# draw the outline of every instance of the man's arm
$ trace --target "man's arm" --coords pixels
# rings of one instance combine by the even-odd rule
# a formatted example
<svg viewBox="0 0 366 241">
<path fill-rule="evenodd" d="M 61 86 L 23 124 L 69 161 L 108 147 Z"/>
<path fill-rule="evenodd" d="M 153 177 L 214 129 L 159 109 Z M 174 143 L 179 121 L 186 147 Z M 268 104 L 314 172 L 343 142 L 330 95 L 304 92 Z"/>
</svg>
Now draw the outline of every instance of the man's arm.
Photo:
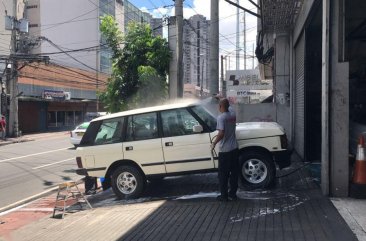
<svg viewBox="0 0 366 241">
<path fill-rule="evenodd" d="M 213 142 L 211 146 L 211 149 L 214 149 L 217 143 L 223 139 L 224 135 L 224 130 L 219 130 L 218 134 Z"/>
</svg>

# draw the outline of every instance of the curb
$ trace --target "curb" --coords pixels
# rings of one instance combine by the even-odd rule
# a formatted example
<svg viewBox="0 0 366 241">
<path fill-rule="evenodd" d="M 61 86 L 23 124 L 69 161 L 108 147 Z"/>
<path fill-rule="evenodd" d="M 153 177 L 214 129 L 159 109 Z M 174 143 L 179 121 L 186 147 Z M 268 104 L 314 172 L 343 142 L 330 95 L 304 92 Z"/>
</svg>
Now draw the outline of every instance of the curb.
<svg viewBox="0 0 366 241">
<path fill-rule="evenodd" d="M 59 184 L 58 184 L 53 187 L 40 193 L 34 195 L 24 199 L 8 205 L 4 207 L 0 208 L 0 217 L 13 209 L 15 209 L 25 204 L 27 204 L 33 201 L 41 198 L 56 192 L 57 190 L 58 192 Z M 76 181 L 77 185 L 84 183 L 84 178 L 82 178 Z"/>
<path fill-rule="evenodd" d="M 4 141 L 0 141 L 0 146 L 1 146 L 17 143 L 26 142 L 30 141 L 34 141 L 34 139 L 19 139 L 21 140 L 16 140 Z"/>
<path fill-rule="evenodd" d="M 48 195 L 58 190 L 58 185 L 54 187 L 47 190 L 24 199 L 8 205 L 4 207 L 0 208 L 0 216 L 1 216 L 7 213 L 6 212 L 19 207 L 19 206 L 23 205 L 40 198 Z"/>
</svg>

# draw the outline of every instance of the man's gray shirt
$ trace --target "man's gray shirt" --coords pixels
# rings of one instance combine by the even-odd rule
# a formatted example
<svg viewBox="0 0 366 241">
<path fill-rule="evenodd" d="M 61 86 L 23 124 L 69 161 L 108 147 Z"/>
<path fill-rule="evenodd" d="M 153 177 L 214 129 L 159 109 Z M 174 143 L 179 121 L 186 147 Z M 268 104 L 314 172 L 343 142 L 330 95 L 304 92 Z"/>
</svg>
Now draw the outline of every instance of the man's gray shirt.
<svg viewBox="0 0 366 241">
<path fill-rule="evenodd" d="M 229 111 L 231 112 L 225 112 L 221 114 L 217 117 L 217 130 L 223 130 L 224 132 L 224 136 L 222 140 L 220 141 L 219 146 L 219 151 L 222 152 L 229 152 L 239 147 L 236 138 L 235 129 L 236 131 L 236 115 L 234 111 Z"/>
</svg>

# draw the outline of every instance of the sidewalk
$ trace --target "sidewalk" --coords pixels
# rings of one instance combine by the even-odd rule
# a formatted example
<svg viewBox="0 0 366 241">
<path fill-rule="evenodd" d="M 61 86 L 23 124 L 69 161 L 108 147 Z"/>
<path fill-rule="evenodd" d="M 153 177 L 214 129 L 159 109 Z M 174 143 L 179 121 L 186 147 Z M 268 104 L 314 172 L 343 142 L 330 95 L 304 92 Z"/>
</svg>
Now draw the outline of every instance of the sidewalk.
<svg viewBox="0 0 366 241">
<path fill-rule="evenodd" d="M 48 132 L 38 133 L 26 134 L 19 137 L 11 137 L 7 138 L 4 140 L 0 139 L 0 146 L 16 143 L 31 141 L 37 140 L 41 138 L 45 138 L 50 136 L 59 135 L 66 135 L 70 132 L 68 131 L 61 131 L 57 132 Z"/>
<path fill-rule="evenodd" d="M 241 190 L 238 194 L 239 200 L 234 202 L 218 202 L 215 198 L 217 194 L 217 174 L 194 175 L 167 179 L 157 183 L 150 183 L 143 197 L 136 200 L 126 201 L 116 200 L 111 190 L 103 191 L 88 198 L 94 208 L 81 210 L 77 206 L 62 219 L 51 218 L 54 199 L 54 194 L 17 210 L 18 214 L 34 220 L 30 223 L 10 230 L 6 235 L 0 232 L 4 240 L 259 240 L 311 240 L 348 241 L 357 240 L 355 235 L 329 199 L 321 194 L 320 189 L 308 172 L 305 167 L 291 175 L 277 179 L 276 187 L 271 190 L 261 190 L 251 191 Z M 366 202 L 344 199 L 334 199 L 333 202 L 347 208 L 345 212 L 359 222 L 359 228 L 365 230 L 366 217 L 358 208 Z M 11 222 L 10 214 L 0 217 L 5 223 L 0 225 L 0 230 Z M 352 206 L 347 207 L 349 201 L 352 201 Z M 285 170 L 281 175 L 292 170 Z"/>
</svg>

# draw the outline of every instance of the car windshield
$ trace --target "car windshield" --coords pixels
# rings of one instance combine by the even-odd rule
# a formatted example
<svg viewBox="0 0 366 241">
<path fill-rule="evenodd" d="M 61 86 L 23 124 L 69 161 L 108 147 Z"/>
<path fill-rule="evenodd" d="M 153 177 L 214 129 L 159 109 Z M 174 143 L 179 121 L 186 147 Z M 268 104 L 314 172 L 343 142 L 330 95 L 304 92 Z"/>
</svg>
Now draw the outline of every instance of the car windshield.
<svg viewBox="0 0 366 241">
<path fill-rule="evenodd" d="M 89 122 L 85 122 L 83 123 L 76 128 L 79 129 L 83 129 L 84 130 L 88 128 L 86 127 L 88 127 L 90 123 Z"/>
<path fill-rule="evenodd" d="M 216 130 L 216 118 L 206 109 L 202 106 L 194 106 L 193 108 L 192 106 L 192 111 L 199 116 L 200 120 L 201 119 L 207 124 L 211 131 Z"/>
</svg>

